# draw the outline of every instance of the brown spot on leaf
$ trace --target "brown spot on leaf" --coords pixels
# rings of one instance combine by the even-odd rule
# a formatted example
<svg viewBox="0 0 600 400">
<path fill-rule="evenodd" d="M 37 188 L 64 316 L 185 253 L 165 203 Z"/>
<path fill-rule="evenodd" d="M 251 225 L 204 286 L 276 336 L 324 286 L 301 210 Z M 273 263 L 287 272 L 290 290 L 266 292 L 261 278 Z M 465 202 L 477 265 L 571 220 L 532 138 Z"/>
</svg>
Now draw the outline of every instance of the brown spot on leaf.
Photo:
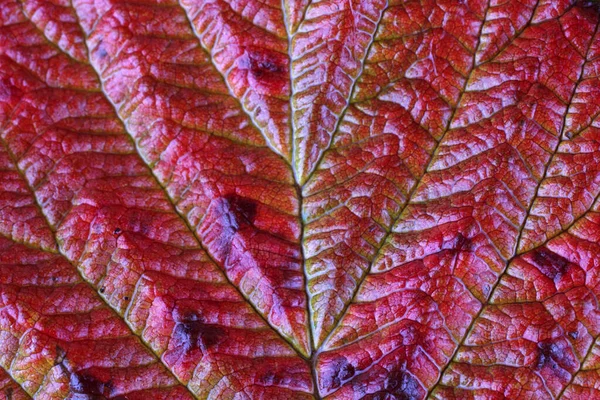
<svg viewBox="0 0 600 400">
<path fill-rule="evenodd" d="M 54 365 L 60 365 L 62 366 L 64 361 L 65 361 L 66 356 L 66 352 L 62 347 L 58 346 L 56 346 L 55 349 L 56 352 L 56 356 L 54 361 Z"/>
<path fill-rule="evenodd" d="M 201 317 L 194 313 L 186 313 L 179 322 L 178 320 L 173 332 L 173 339 L 177 346 L 183 349 L 186 353 L 196 349 L 200 349 L 204 352 L 220 342 L 225 334 L 224 330 L 219 327 L 212 324 L 206 324 Z"/>
<path fill-rule="evenodd" d="M 71 392 L 84 396 L 78 396 L 78 398 L 84 398 L 90 400 L 101 400 L 109 398 L 112 389 L 112 385 L 110 381 L 107 382 L 98 378 L 87 372 L 79 372 L 74 370 L 67 357 L 67 352 L 61 347 L 57 345 L 56 350 L 55 365 L 59 366 L 63 374 L 69 377 L 69 385 Z"/>
<path fill-rule="evenodd" d="M 589 19 L 595 23 L 600 16 L 600 0 L 575 0 L 574 7 L 578 8 Z"/>
<path fill-rule="evenodd" d="M 559 278 L 567 272 L 569 263 L 567 259 L 545 248 L 534 250 L 533 255 L 533 260 L 537 268 L 546 276 L 551 279 L 555 280 Z"/>
<path fill-rule="evenodd" d="M 580 362 L 574 354 L 572 346 L 566 338 L 554 338 L 540 341 L 537 345 L 537 356 L 533 363 L 532 368 L 539 372 L 545 379 L 557 379 L 565 384 L 572 378 L 572 374 L 576 372 L 580 366 Z"/>
<path fill-rule="evenodd" d="M 266 73 L 278 73 L 283 71 L 283 68 L 277 64 L 271 61 L 267 60 L 263 61 L 259 60 L 254 60 L 253 59 L 251 69 L 255 76 L 260 77 Z"/>
<path fill-rule="evenodd" d="M 252 225 L 254 222 L 256 215 L 257 204 L 253 200 L 235 195 L 229 195 L 225 197 L 225 198 L 229 206 L 230 215 L 232 216 L 237 226 Z"/>
</svg>

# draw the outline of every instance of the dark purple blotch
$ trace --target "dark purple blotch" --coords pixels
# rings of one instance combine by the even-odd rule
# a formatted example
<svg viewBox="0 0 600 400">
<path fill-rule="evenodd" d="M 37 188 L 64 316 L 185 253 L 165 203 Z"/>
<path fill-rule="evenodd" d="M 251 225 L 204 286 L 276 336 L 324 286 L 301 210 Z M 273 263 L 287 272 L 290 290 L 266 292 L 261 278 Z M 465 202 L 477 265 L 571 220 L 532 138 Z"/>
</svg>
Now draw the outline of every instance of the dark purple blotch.
<svg viewBox="0 0 600 400">
<path fill-rule="evenodd" d="M 225 334 L 223 329 L 212 324 L 206 324 L 201 317 L 194 313 L 187 313 L 181 320 L 177 322 L 173 332 L 173 339 L 179 348 L 180 347 L 187 353 L 196 349 L 200 349 L 204 352 L 220 342 Z"/>
</svg>

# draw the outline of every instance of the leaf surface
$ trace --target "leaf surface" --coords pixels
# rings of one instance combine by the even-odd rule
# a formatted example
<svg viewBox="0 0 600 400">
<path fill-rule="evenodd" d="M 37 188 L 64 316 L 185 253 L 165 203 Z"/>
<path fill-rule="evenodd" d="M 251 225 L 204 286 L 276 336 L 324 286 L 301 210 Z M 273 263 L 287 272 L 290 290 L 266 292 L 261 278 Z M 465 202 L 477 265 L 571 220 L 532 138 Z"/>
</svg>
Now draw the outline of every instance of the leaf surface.
<svg viewBox="0 0 600 400">
<path fill-rule="evenodd" d="M 597 276 L 600 235 L 600 6 L 593 1 L 299 0 L 0 0 L 0 379 L 0 396 L 9 399 L 191 399 L 410 399 L 593 398 L 600 395 L 600 312 Z"/>
</svg>

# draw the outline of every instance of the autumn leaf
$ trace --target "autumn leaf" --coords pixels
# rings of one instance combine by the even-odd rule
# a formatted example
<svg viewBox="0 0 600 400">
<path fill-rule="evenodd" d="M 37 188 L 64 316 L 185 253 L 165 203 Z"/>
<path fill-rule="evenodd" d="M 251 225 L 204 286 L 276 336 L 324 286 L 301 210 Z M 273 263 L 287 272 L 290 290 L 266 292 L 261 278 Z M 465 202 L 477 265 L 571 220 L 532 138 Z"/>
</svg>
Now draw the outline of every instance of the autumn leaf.
<svg viewBox="0 0 600 400">
<path fill-rule="evenodd" d="M 0 0 L 0 399 L 367 399 L 600 399 L 600 56 L 600 7 L 595 1 L 573 0 L 420 0 Z"/>
</svg>

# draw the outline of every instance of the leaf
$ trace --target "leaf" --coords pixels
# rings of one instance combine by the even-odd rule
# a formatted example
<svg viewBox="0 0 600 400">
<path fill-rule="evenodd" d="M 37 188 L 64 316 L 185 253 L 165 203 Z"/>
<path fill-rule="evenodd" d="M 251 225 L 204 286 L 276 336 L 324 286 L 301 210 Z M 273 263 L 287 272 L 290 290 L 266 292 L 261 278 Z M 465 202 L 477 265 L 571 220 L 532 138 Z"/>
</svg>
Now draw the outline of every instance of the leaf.
<svg viewBox="0 0 600 400">
<path fill-rule="evenodd" d="M 31 399 L 31 397 L 24 392 L 18 384 L 12 380 L 8 374 L 4 370 L 0 370 L 0 393 L 2 393 L 3 399 L 10 400 L 20 400 Z"/>
<path fill-rule="evenodd" d="M 600 235 L 600 60 L 600 8 L 595 1 L 573 0 L 548 1 L 218 0 L 76 0 L 70 1 L 0 0 L 0 367 L 0 399 L 155 399 L 345 399 L 594 398 L 600 395 L 600 312 L 597 276 Z"/>
</svg>

